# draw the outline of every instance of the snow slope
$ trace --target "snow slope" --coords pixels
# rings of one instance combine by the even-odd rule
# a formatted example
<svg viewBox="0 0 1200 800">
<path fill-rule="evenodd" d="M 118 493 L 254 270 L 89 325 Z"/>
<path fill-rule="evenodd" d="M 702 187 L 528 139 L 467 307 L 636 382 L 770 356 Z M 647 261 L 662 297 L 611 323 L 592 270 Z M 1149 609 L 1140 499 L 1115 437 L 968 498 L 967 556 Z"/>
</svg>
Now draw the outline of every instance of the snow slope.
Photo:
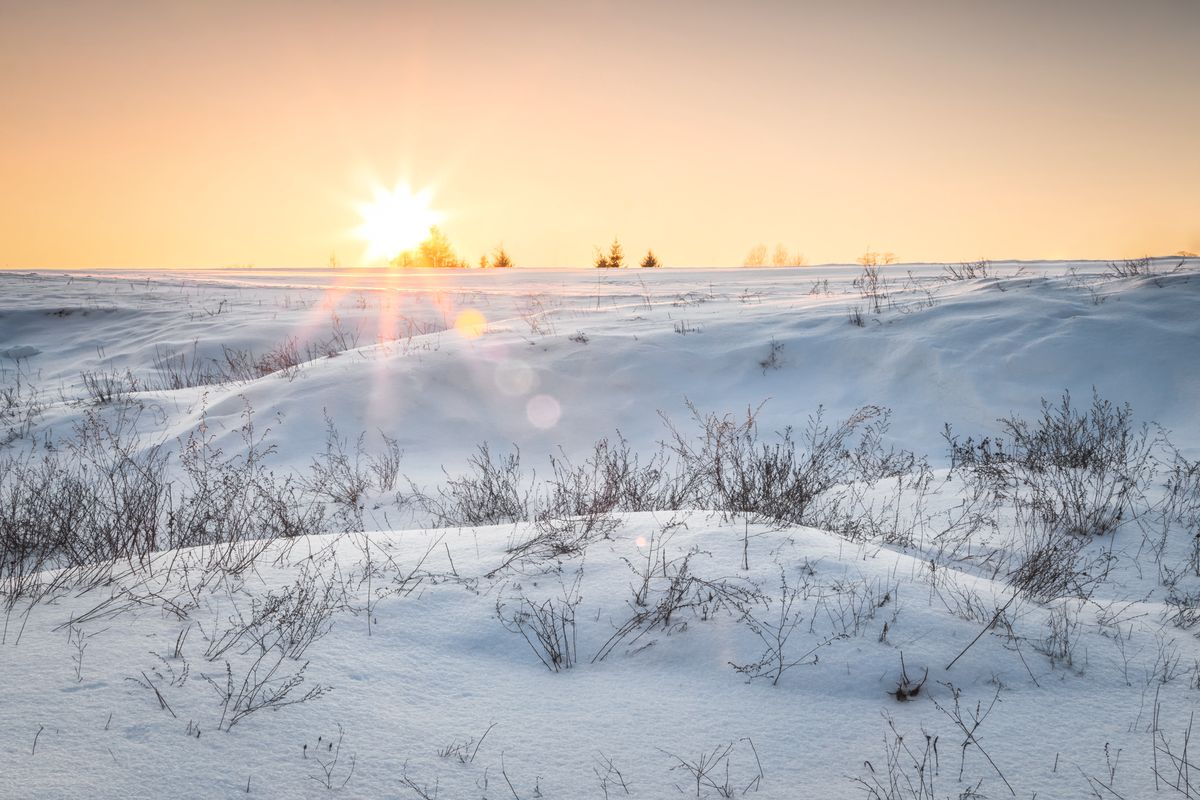
<svg viewBox="0 0 1200 800">
<path fill-rule="evenodd" d="M 402 530 L 420 520 L 390 492 L 371 489 L 362 531 L 340 531 L 272 544 L 250 571 L 197 587 L 205 552 L 161 553 L 150 565 L 116 566 L 109 581 L 10 609 L 0 655 L 0 797 L 308 797 L 722 797 L 721 786 L 752 797 L 912 797 L 1147 797 L 1179 780 L 1165 751 L 1180 752 L 1200 684 L 1200 644 L 1167 600 L 1196 589 L 1194 575 L 1164 586 L 1161 565 L 1185 561 L 1190 543 L 1176 533 L 1156 559 L 1134 524 L 1088 546 L 1110 558 L 1110 571 L 1088 600 L 1015 596 L 1004 570 L 942 556 L 930 541 L 856 540 L 812 528 L 771 526 L 696 507 L 621 514 L 584 551 L 509 563 L 512 546 L 536 534 L 530 523 Z M 948 476 L 943 424 L 965 435 L 995 434 L 1000 416 L 1035 416 L 1042 398 L 1099 396 L 1131 404 L 1138 420 L 1162 424 L 1184 457 L 1200 456 L 1200 326 L 1196 264 L 1161 263 L 1152 277 L 1113 278 L 1102 263 L 991 264 L 992 278 L 948 282 L 937 265 L 890 265 L 886 308 L 874 315 L 854 282 L 860 267 L 775 270 L 537 271 L 393 274 L 364 272 L 136 274 L 0 273 L 0 365 L 6 389 L 39 409 L 20 430 L 11 411 L 0 429 L 8 453 L 67 439 L 85 415 L 135 408 L 142 437 L 174 447 L 203 421 L 227 451 L 236 451 L 246 408 L 269 434 L 273 469 L 304 471 L 326 442 L 325 417 L 371 452 L 387 434 L 404 450 L 400 471 L 417 486 L 435 487 L 464 468 L 477 443 L 519 452 L 529 472 L 544 476 L 555 452 L 580 461 L 596 441 L 619 430 L 635 451 L 650 452 L 672 424 L 690 430 L 688 403 L 719 414 L 757 408 L 760 431 L 800 428 L 820 405 L 836 420 L 869 403 L 893 409 L 887 443 L 927 454 L 939 483 L 929 513 L 947 513 L 961 500 Z M 340 351 L 255 380 L 164 389 L 164 356 L 222 360 L 230 350 L 267 353 L 288 339 Z M 292 588 L 317 592 L 327 606 L 310 647 L 279 660 L 249 632 L 222 649 L 243 622 Z M 697 604 L 592 661 L 631 615 L 649 563 L 646 604 L 666 596 L 687 557 Z M 572 668 L 549 670 L 516 622 L 548 601 L 574 609 Z M 734 669 L 756 659 L 786 597 L 780 574 L 795 593 L 790 658 L 804 660 L 773 682 Z M 256 662 L 269 690 L 301 676 L 288 700 L 320 687 L 320 697 L 230 720 L 221 691 L 240 688 Z M 96 406 L 82 372 L 115 377 L 119 401 Z M 902 659 L 909 678 L 929 674 L 916 698 L 898 701 Z M 760 597 L 739 607 L 716 596 L 743 589 Z M 686 765 L 708 756 L 715 765 L 699 782 Z"/>
</svg>

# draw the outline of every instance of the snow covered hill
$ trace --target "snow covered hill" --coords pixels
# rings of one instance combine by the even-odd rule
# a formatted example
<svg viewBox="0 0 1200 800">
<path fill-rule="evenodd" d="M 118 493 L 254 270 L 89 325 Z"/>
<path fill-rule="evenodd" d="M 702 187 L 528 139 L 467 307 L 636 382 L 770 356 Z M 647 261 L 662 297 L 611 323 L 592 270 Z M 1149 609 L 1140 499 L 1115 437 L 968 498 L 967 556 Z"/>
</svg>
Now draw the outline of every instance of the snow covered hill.
<svg viewBox="0 0 1200 800">
<path fill-rule="evenodd" d="M 0 273 L 0 797 L 504 797 L 1031 798 L 1189 796 L 1200 791 L 1186 748 L 1200 683 L 1200 423 L 1200 271 L 1179 259 L 1131 263 L 991 263 L 961 281 L 938 265 L 886 265 L 875 283 L 861 269 L 416 272 Z"/>
</svg>

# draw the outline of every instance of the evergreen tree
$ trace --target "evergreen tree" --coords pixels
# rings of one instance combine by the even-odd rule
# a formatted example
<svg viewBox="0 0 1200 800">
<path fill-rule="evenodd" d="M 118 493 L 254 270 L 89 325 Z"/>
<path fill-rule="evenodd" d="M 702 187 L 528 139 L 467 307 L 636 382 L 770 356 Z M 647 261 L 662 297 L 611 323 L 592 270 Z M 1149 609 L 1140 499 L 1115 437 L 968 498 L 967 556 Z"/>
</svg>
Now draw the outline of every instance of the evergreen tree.
<svg viewBox="0 0 1200 800">
<path fill-rule="evenodd" d="M 623 267 L 623 249 L 618 240 L 614 238 L 608 258 L 608 267 L 615 269 Z"/>
<path fill-rule="evenodd" d="M 661 267 L 661 264 L 651 250 L 648 250 L 647 254 L 640 264 L 640 268 L 656 268 Z"/>
<path fill-rule="evenodd" d="M 497 268 L 509 268 L 513 267 L 513 263 L 502 245 L 494 251 L 492 263 L 492 267 Z"/>
</svg>

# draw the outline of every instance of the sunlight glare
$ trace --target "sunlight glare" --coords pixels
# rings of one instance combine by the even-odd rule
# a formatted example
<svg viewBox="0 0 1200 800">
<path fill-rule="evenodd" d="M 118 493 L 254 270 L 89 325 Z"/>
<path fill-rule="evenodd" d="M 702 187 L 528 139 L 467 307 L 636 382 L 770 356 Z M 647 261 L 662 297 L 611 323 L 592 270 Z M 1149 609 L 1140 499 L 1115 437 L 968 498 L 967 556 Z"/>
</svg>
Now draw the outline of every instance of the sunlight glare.
<svg viewBox="0 0 1200 800">
<path fill-rule="evenodd" d="M 405 250 L 414 247 L 426 237 L 431 226 L 438 224 L 444 215 L 431 207 L 432 192 L 429 188 L 415 193 L 409 185 L 403 183 L 390 190 L 383 187 L 376 187 L 371 201 L 358 204 L 357 208 L 362 222 L 355 231 L 356 235 L 366 242 L 365 258 L 369 260 L 380 259 L 392 259 Z"/>
</svg>

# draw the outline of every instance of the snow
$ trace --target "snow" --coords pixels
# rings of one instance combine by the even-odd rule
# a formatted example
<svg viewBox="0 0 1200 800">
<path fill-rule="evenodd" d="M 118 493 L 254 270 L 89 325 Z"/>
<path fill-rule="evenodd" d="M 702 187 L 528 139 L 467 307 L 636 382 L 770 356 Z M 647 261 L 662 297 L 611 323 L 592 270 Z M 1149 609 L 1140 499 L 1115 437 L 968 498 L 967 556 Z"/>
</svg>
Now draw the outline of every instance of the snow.
<svg viewBox="0 0 1200 800">
<path fill-rule="evenodd" d="M 941 556 L 928 538 L 888 543 L 799 526 L 777 527 L 700 507 L 623 513 L 581 553 L 508 564 L 510 546 L 535 534 L 531 523 L 438 528 L 375 488 L 364 508 L 364 528 L 273 542 L 248 572 L 195 589 L 204 550 L 158 553 L 149 565 L 115 565 L 111 582 L 65 590 L 9 612 L 0 651 L 0 797 L 308 796 L 485 798 L 695 797 L 697 781 L 679 764 L 733 746 L 709 778 L 751 798 L 870 797 L 860 780 L 886 783 L 889 718 L 917 757 L 937 738 L 936 797 L 1146 797 L 1173 772 L 1156 741 L 1181 749 L 1200 686 L 1200 641 L 1172 623 L 1159 563 L 1180 563 L 1191 544 L 1175 536 L 1157 562 L 1133 523 L 1088 546 L 1113 553 L 1111 571 L 1089 600 L 1015 598 L 1005 571 Z M 141 435 L 173 448 L 203 421 L 219 446 L 236 453 L 246 408 L 269 437 L 271 469 L 304 471 L 326 445 L 326 416 L 352 445 L 358 434 L 373 453 L 386 433 L 404 451 L 399 471 L 420 488 L 443 485 L 485 441 L 495 454 L 519 450 L 526 472 L 543 480 L 556 453 L 580 463 L 599 439 L 620 433 L 636 452 L 650 453 L 672 425 L 691 431 L 689 400 L 702 412 L 757 412 L 760 432 L 800 429 L 819 406 L 834 421 L 869 403 L 892 409 L 886 443 L 928 455 L 937 486 L 930 513 L 952 510 L 959 501 L 942 437 L 945 422 L 962 435 L 996 434 L 1001 416 L 1036 417 L 1041 399 L 1102 397 L 1131 405 L 1139 422 L 1158 422 L 1186 458 L 1200 458 L 1199 263 L 1164 262 L 1147 278 L 1114 278 L 1097 262 L 992 263 L 990 278 L 947 282 L 939 265 L 888 265 L 892 306 L 872 315 L 854 285 L 859 267 L 719 270 L 355 272 L 0 273 L 0 373 L 5 387 L 38 404 L 32 431 L 0 436 L 9 454 L 68 438 L 85 415 L 134 408 Z M 750 679 L 730 666 L 755 660 L 763 645 L 739 613 L 688 614 L 592 661 L 633 612 L 639 566 L 663 540 L 662 562 L 729 586 L 758 587 L 779 611 L 781 573 L 803 587 L 790 652 L 816 655 L 772 680 Z M 213 656 L 220 633 L 299 581 L 333 593 L 329 629 L 278 674 L 304 673 L 294 696 L 325 686 L 323 695 L 223 725 L 219 688 L 242 677 L 262 651 L 246 641 Z M 292 337 L 305 344 L 336 341 L 338 352 L 253 380 L 171 389 L 159 385 L 163 353 L 221 359 L 225 348 L 263 354 Z M 518 607 L 575 595 L 575 665 L 550 671 L 511 623 Z M 96 407 L 80 373 L 124 375 L 122 401 Z M 1055 615 L 1074 622 L 1071 664 L 1041 652 Z M 950 716 L 957 690 L 964 718 L 996 701 L 969 744 Z M 902 658 L 908 677 L 929 676 L 913 700 L 896 700 Z M 485 735 L 472 760 L 438 752 Z M 862 306 L 865 326 L 850 325 L 848 309 Z M 1010 629 L 989 626 L 1001 606 Z M 666 591 L 660 563 L 651 594 Z M 1175 591 L 1195 590 L 1196 578 L 1182 578 Z M 906 785 L 890 797 L 921 797 Z"/>
</svg>

